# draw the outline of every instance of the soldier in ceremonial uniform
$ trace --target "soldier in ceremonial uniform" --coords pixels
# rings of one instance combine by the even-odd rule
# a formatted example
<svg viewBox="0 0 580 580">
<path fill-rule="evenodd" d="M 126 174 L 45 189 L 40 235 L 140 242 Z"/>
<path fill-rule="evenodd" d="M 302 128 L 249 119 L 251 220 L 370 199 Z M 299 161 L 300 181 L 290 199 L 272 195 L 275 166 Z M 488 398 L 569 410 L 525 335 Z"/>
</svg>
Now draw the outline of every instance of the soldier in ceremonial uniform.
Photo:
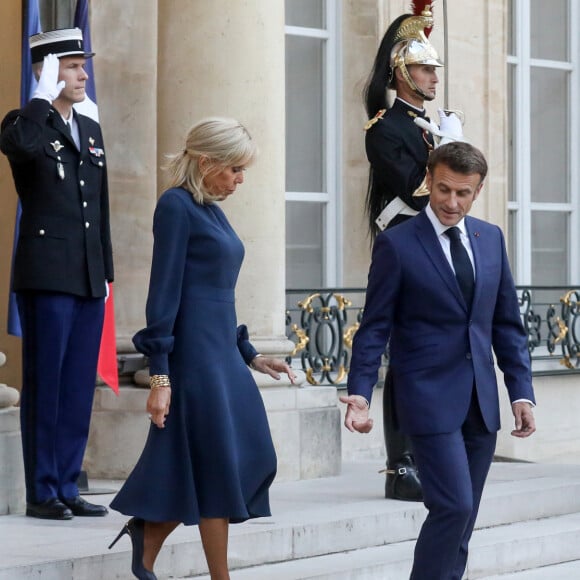
<svg viewBox="0 0 580 580">
<path fill-rule="evenodd" d="M 100 125 L 91 119 L 75 112 L 72 106 L 84 100 L 87 75 L 84 69 L 85 59 L 94 55 L 84 51 L 81 29 L 65 29 L 36 34 L 30 40 L 32 62 L 38 85 L 33 97 L 24 108 L 8 113 L 1 125 L 0 148 L 9 159 L 22 211 L 13 271 L 12 289 L 16 292 L 22 327 L 23 382 L 21 404 L 21 423 L 28 516 L 48 519 L 65 520 L 77 516 L 104 516 L 108 512 L 104 506 L 91 504 L 80 497 L 77 483 L 87 442 L 108 283 L 114 279 L 110 230 L 106 159 Z"/>
<path fill-rule="evenodd" d="M 431 131 L 417 126 L 415 119 L 425 117 L 424 102 L 435 99 L 438 80 L 437 69 L 443 65 L 426 35 L 434 24 L 429 4 L 415 2 L 415 14 L 403 14 L 390 25 L 383 38 L 364 92 L 364 101 L 369 120 L 365 127 L 365 147 L 370 166 L 369 181 L 365 204 L 371 238 L 383 229 L 394 226 L 412 217 L 427 205 L 429 193 L 425 185 L 425 180 L 428 157 L 435 144 Z M 413 456 L 410 439 L 398 431 L 392 396 L 392 375 L 387 373 L 383 396 L 383 420 L 387 459 L 385 498 L 422 502 L 422 491 Z M 387 89 L 395 90 L 396 96 L 390 107 L 387 98 Z M 442 130 L 447 122 L 447 114 L 440 110 Z"/>
</svg>

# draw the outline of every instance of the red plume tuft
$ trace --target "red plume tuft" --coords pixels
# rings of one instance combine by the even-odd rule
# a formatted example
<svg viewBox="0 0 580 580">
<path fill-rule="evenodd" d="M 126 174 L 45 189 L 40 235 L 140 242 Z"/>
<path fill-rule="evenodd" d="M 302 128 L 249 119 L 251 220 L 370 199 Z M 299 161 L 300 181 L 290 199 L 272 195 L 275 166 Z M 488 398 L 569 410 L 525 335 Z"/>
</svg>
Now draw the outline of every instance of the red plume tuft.
<svg viewBox="0 0 580 580">
<path fill-rule="evenodd" d="M 432 9 L 434 2 L 433 0 L 413 0 L 411 3 L 411 10 L 413 14 L 419 16 L 426 8 L 430 8 L 432 13 Z M 428 37 L 433 27 L 424 28 L 424 32 L 427 38 Z"/>
</svg>

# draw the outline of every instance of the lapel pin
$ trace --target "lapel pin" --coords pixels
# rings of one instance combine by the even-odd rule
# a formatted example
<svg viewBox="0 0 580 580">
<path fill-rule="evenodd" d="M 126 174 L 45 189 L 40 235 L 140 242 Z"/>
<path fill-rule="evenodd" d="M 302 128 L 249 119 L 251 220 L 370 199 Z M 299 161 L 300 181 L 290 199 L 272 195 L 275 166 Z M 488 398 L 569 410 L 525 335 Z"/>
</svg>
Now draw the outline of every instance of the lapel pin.
<svg viewBox="0 0 580 580">
<path fill-rule="evenodd" d="M 54 150 L 56 152 L 60 151 L 64 146 L 57 140 L 55 141 L 50 143 Z"/>
<path fill-rule="evenodd" d="M 90 136 L 88 140 L 90 145 L 93 146 L 95 142 L 94 138 Z"/>
</svg>

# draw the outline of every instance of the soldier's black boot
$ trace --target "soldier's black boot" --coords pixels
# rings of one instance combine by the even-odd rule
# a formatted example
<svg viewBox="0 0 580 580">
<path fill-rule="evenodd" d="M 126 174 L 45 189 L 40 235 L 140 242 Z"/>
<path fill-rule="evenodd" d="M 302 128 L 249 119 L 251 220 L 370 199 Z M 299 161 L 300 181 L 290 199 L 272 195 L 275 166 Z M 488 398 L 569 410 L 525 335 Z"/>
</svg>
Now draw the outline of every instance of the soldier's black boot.
<svg viewBox="0 0 580 580">
<path fill-rule="evenodd" d="M 396 429 L 396 423 L 394 413 L 394 402 L 392 378 L 390 371 L 386 375 L 383 396 L 383 423 L 387 460 L 385 498 L 407 501 L 423 501 L 421 485 L 412 452 L 411 442 L 409 438 Z"/>
</svg>

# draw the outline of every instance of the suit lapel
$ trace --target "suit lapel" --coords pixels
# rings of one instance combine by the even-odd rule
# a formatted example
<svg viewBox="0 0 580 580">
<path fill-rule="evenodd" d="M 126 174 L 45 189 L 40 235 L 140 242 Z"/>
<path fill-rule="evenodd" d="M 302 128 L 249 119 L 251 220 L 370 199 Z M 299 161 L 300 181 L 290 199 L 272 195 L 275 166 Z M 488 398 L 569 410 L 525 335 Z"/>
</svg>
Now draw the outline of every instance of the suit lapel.
<svg viewBox="0 0 580 580">
<path fill-rule="evenodd" d="M 444 254 L 437 236 L 429 219 L 424 210 L 414 218 L 418 240 L 444 282 L 455 296 L 465 310 L 466 305 L 455 275 L 448 262 Z"/>
</svg>

